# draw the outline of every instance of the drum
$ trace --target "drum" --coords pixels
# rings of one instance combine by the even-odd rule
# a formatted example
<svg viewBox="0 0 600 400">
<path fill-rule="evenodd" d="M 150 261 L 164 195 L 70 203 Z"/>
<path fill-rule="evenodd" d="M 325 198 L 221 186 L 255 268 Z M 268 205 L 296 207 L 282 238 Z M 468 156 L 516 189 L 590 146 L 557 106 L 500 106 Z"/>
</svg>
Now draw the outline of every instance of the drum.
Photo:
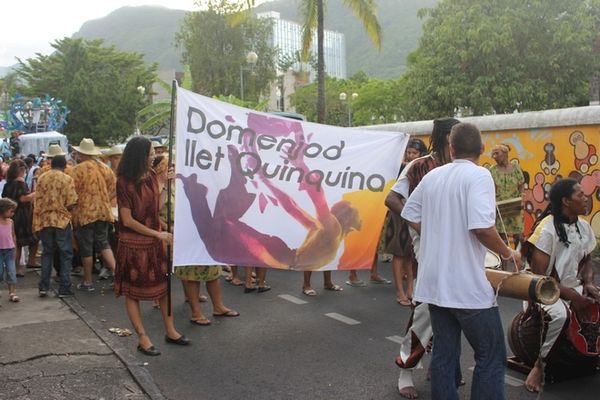
<svg viewBox="0 0 600 400">
<path fill-rule="evenodd" d="M 499 201 L 496 203 L 498 211 L 502 217 L 519 216 L 523 207 L 522 206 L 522 198 L 520 197 Z"/>
<path fill-rule="evenodd" d="M 557 341 L 546 359 L 546 381 L 557 381 L 595 374 L 598 361 L 600 348 L 600 314 L 598 304 L 592 304 L 590 307 L 593 317 L 590 321 L 578 321 L 574 312 L 570 311 L 567 321 Z M 540 307 L 532 303 L 525 311 L 521 312 L 515 316 L 508 330 L 508 343 L 512 351 L 519 360 L 531 368 L 538 358 L 541 340 L 545 335 L 546 324 L 542 327 L 542 311 Z"/>
</svg>

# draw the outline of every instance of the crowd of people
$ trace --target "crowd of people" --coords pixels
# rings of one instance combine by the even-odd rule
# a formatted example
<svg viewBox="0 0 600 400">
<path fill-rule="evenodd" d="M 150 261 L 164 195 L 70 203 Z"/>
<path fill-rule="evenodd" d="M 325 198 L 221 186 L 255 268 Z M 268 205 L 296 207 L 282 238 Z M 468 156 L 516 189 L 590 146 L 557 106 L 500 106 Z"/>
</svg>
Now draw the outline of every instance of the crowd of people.
<svg viewBox="0 0 600 400">
<path fill-rule="evenodd" d="M 411 399 L 419 395 L 413 381 L 413 371 L 422 367 L 422 356 L 433 347 L 430 373 L 433 399 L 458 399 L 457 389 L 464 384 L 460 363 L 462 333 L 474 350 L 476 363 L 471 390 L 471 398 L 503 399 L 506 356 L 503 331 L 494 290 L 485 277 L 485 252 L 492 251 L 519 269 L 522 265 L 522 244 L 532 272 L 557 278 L 561 299 L 557 305 L 540 307 L 548 321 L 538 360 L 526 379 L 527 390 L 540 392 L 543 380 L 543 363 L 566 322 L 568 304 L 579 317 L 587 316 L 589 303 L 600 303 L 600 292 L 593 282 L 590 255 L 597 243 L 590 225 L 579 217 L 586 213 L 586 199 L 578 182 L 571 179 L 560 179 L 550 189 L 548 209 L 537 220 L 533 233 L 524 240 L 522 214 L 498 220 L 496 202 L 521 197 L 525 178 L 517 162 L 509 160 L 509 145 L 496 145 L 490 154 L 497 164 L 488 169 L 478 165 L 485 148 L 478 128 L 453 118 L 435 119 L 428 148 L 421 139 L 410 138 L 397 181 L 385 199 L 388 212 L 378 251 L 391 256 L 393 281 L 380 276 L 377 269 L 379 254 L 375 254 L 369 276 L 369 284 L 394 284 L 397 304 L 411 308 L 411 315 L 396 363 L 400 369 L 398 388 L 400 396 Z M 125 297 L 125 309 L 138 337 L 137 351 L 149 356 L 161 355 L 144 326 L 139 302 L 152 300 L 163 316 L 166 343 L 185 346 L 192 342 L 177 330 L 167 296 L 167 271 L 173 238 L 168 227 L 175 211 L 166 207 L 169 194 L 173 196 L 174 169 L 169 166 L 165 145 L 138 135 L 125 144 L 102 152 L 91 139 L 84 138 L 69 157 L 61 147 L 52 143 L 41 162 L 33 155 L 15 157 L 0 167 L 0 278 L 8 285 L 9 301 L 18 303 L 17 280 L 29 268 L 40 268 L 39 297 L 46 297 L 51 289 L 54 268 L 58 297 L 74 296 L 74 289 L 89 293 L 95 292 L 93 273 L 97 258 L 102 264 L 100 278 L 114 277 L 114 295 Z M 220 287 L 224 269 L 229 272 L 224 281 L 243 288 L 244 293 L 269 291 L 266 268 L 246 267 L 243 281 L 238 266 L 201 265 L 174 268 L 173 274 L 180 279 L 190 311 L 190 324 L 206 326 L 212 323 L 200 304 L 209 300 L 201 293 L 202 281 L 212 302 L 212 317 L 237 317 L 241 314 L 225 305 Z M 340 292 L 344 289 L 333 282 L 330 270 L 323 273 L 323 289 Z M 317 295 L 311 284 L 311 272 L 305 272 L 301 292 L 308 297 Z M 355 287 L 367 286 L 352 269 L 345 284 Z M 81 266 L 82 278 L 76 286 L 70 281 L 74 266 Z M 36 264 L 37 245 L 41 244 L 41 265 Z"/>
</svg>

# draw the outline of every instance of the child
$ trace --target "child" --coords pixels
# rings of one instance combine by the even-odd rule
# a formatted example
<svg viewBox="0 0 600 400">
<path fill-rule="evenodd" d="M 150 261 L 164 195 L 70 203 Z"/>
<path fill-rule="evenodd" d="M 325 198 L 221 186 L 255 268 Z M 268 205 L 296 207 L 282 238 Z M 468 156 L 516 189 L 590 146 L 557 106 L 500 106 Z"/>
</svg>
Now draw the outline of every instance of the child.
<svg viewBox="0 0 600 400">
<path fill-rule="evenodd" d="M 17 206 L 16 202 L 8 198 L 0 198 L 0 282 L 4 281 L 6 275 L 6 280 L 9 292 L 9 301 L 14 302 L 19 302 L 20 300 L 16 293 L 16 285 L 15 248 L 15 244 L 16 240 L 14 230 L 12 218 Z"/>
</svg>

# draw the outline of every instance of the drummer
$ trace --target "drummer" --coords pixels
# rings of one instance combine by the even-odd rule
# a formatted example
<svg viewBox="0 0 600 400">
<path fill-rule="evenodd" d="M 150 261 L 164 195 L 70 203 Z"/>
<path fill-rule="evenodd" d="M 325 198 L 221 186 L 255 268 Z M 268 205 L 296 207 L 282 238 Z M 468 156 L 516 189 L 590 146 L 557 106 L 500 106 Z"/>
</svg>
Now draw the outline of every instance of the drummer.
<svg viewBox="0 0 600 400">
<path fill-rule="evenodd" d="M 524 183 L 524 175 L 516 159 L 509 162 L 509 157 L 510 147 L 505 144 L 498 144 L 492 148 L 491 157 L 495 160 L 496 165 L 491 166 L 489 170 L 494 181 L 496 192 L 496 202 L 512 199 L 522 198 Z M 501 218 L 496 218 L 496 229 L 508 245 L 511 238 L 515 247 L 520 243 L 523 230 L 523 210 L 514 215 L 502 215 Z"/>
<path fill-rule="evenodd" d="M 539 392 L 543 381 L 543 362 L 557 340 L 567 320 L 569 304 L 580 320 L 589 318 L 589 305 L 600 300 L 599 288 L 595 286 L 590 254 L 596 246 L 595 235 L 590 225 L 578 216 L 586 214 L 587 199 L 580 185 L 573 179 L 562 179 L 553 184 L 549 194 L 550 203 L 546 210 L 539 216 L 534 225 L 534 231 L 527 241 L 531 246 L 530 258 L 529 260 L 532 271 L 537 274 L 552 276 L 558 280 L 560 291 L 560 300 L 552 305 L 540 305 L 544 313 L 544 320 L 548 321 L 547 331 L 540 349 L 540 357 L 528 375 L 525 384 L 528 391 Z"/>
</svg>

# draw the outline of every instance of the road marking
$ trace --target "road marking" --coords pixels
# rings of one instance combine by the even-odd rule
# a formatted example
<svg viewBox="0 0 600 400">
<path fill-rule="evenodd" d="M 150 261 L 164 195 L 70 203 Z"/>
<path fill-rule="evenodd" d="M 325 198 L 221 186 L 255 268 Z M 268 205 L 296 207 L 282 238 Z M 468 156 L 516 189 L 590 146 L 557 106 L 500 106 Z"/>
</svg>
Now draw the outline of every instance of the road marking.
<svg viewBox="0 0 600 400">
<path fill-rule="evenodd" d="M 386 337 L 386 339 L 396 343 L 398 344 L 402 344 L 403 337 L 399 336 L 395 335 L 397 336 L 392 336 Z"/>
<path fill-rule="evenodd" d="M 511 386 L 515 387 L 519 387 L 524 385 L 524 381 L 520 379 L 507 375 L 505 375 L 505 383 Z M 474 367 L 470 367 L 468 368 L 470 371 L 474 371 Z"/>
<path fill-rule="evenodd" d="M 290 295 L 286 294 L 282 294 L 277 296 L 285 300 L 286 300 L 295 304 L 307 304 L 307 301 L 305 301 L 297 297 Z"/>
<path fill-rule="evenodd" d="M 360 324 L 360 321 L 358 321 L 340 314 L 338 313 L 327 313 L 325 315 L 331 318 L 339 321 L 349 325 L 353 325 Z"/>
</svg>

